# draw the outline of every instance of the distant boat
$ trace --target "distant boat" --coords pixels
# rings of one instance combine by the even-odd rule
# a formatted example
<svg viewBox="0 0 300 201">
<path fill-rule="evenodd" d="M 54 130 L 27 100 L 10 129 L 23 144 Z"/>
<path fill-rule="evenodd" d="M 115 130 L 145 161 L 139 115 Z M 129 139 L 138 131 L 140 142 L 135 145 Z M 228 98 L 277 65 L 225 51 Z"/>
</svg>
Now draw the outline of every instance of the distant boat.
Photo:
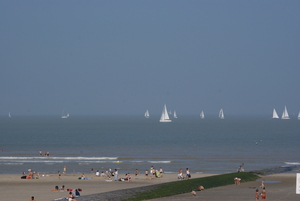
<svg viewBox="0 0 300 201">
<path fill-rule="evenodd" d="M 298 116 L 298 120 L 300 120 L 300 112 L 299 110 Z"/>
<path fill-rule="evenodd" d="M 65 114 L 64 110 L 63 110 L 61 118 L 68 118 L 70 116 L 69 113 Z"/>
<path fill-rule="evenodd" d="M 172 122 L 172 121 L 169 117 L 167 110 L 166 105 L 164 105 L 164 108 L 163 108 L 160 120 L 160 122 Z"/>
<path fill-rule="evenodd" d="M 222 108 L 219 113 L 219 117 L 220 119 L 224 119 L 224 113 Z"/>
<path fill-rule="evenodd" d="M 176 118 L 177 118 L 176 110 L 175 112 L 174 110 L 173 117 Z"/>
<path fill-rule="evenodd" d="M 273 111 L 273 115 L 272 118 L 274 119 L 279 118 L 279 117 L 274 107 Z"/>
<path fill-rule="evenodd" d="M 11 113 L 9 111 L 8 116 L 10 119 L 11 117 Z"/>
<path fill-rule="evenodd" d="M 205 116 L 203 111 L 201 111 L 200 116 L 201 119 L 204 119 Z"/>
<path fill-rule="evenodd" d="M 286 106 L 285 106 L 281 119 L 290 119 L 289 116 Z"/>
<path fill-rule="evenodd" d="M 150 117 L 149 112 L 147 109 L 144 115 L 147 119 L 148 118 Z"/>
</svg>

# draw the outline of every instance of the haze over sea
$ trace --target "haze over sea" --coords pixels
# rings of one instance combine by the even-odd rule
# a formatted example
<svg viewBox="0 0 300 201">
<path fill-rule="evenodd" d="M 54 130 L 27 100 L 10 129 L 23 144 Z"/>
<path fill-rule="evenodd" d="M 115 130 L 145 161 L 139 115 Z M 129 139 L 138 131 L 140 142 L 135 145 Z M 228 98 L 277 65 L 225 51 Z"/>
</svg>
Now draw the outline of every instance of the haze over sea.
<svg viewBox="0 0 300 201">
<path fill-rule="evenodd" d="M 72 116 L 66 120 L 56 116 L 16 117 L 9 118 L 5 117 L 0 117 L 0 131 L 1 135 L 0 148 L 4 151 L 0 153 L 0 174 L 18 174 L 30 168 L 37 172 L 44 173 L 56 173 L 63 170 L 63 166 L 67 166 L 67 173 L 89 173 L 91 169 L 103 171 L 109 168 L 118 168 L 120 173 L 133 172 L 136 168 L 142 173 L 152 165 L 156 168 L 162 167 L 166 173 L 177 173 L 180 168 L 190 168 L 191 173 L 224 173 L 236 171 L 238 166 L 244 163 L 246 171 L 278 166 L 285 166 L 295 164 L 300 164 L 300 128 L 300 121 L 295 118 L 288 120 L 275 119 L 265 116 L 254 117 L 238 116 L 230 117 L 225 115 L 225 119 L 221 120 L 217 117 L 211 116 L 201 120 L 199 116 L 181 116 L 177 119 L 173 119 L 173 123 L 159 123 L 159 116 L 152 116 L 148 119 L 138 116 Z M 39 156 L 39 150 L 50 152 L 50 157 Z"/>
</svg>

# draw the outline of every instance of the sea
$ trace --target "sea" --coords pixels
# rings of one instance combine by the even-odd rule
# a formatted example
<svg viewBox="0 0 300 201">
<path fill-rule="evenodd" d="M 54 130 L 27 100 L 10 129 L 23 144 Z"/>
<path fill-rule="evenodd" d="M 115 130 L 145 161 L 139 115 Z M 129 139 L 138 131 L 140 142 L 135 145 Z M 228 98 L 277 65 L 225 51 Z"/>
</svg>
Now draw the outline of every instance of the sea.
<svg viewBox="0 0 300 201">
<path fill-rule="evenodd" d="M 181 116 L 170 123 L 159 123 L 159 116 L 147 118 L 139 116 L 71 116 L 66 119 L 54 116 L 21 116 L 19 117 L 0 117 L 0 174 L 21 174 L 29 169 L 42 174 L 56 174 L 63 171 L 65 165 L 67 174 L 77 174 L 94 172 L 118 169 L 120 173 L 133 173 L 137 168 L 141 175 L 152 166 L 157 169 L 162 168 L 165 173 L 177 173 L 180 168 L 184 169 L 189 168 L 192 174 L 219 174 L 236 172 L 238 167 L 243 164 L 245 171 L 257 170 L 267 168 L 300 165 L 300 122 L 296 117 L 288 120 L 275 119 L 265 116 L 235 116 L 222 119 L 213 116 L 202 119 L 198 116 Z M 49 152 L 49 156 L 44 156 L 44 152 Z M 42 156 L 38 155 L 41 150 Z"/>
</svg>

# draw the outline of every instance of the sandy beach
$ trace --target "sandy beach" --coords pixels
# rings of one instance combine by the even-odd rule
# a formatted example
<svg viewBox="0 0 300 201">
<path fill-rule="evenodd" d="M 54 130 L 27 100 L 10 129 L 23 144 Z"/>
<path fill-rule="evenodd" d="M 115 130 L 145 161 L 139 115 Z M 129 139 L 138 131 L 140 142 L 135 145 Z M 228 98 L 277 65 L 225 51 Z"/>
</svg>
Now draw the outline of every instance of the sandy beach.
<svg viewBox="0 0 300 201">
<path fill-rule="evenodd" d="M 73 188 L 71 189 L 82 188 L 81 196 L 107 192 L 118 190 L 147 186 L 172 181 L 177 181 L 177 174 L 166 174 L 161 178 L 150 179 L 143 175 L 137 177 L 133 175 L 131 182 L 119 181 L 106 182 L 107 177 L 97 177 L 93 174 L 87 174 L 86 177 L 92 179 L 84 180 L 77 180 L 80 175 L 72 174 L 62 175 L 59 180 L 58 175 L 48 175 L 42 176 L 38 179 L 20 179 L 21 175 L 5 175 L 1 175 L 0 184 L 1 195 L 0 196 L 0 200 L 22 201 L 29 200 L 33 195 L 37 201 L 50 201 L 59 198 L 64 197 L 68 195 L 68 191 L 52 191 L 55 187 L 64 185 L 66 189 Z M 255 189 L 260 187 L 261 181 L 254 181 L 252 182 L 248 182 L 237 185 L 232 184 L 227 186 L 210 189 L 202 191 L 198 191 L 196 196 L 192 197 L 190 193 L 182 194 L 170 197 L 155 199 L 152 201 L 181 200 L 254 200 Z M 295 194 L 296 184 L 296 173 L 284 173 L 265 176 L 261 178 L 266 180 L 265 184 L 267 191 L 267 200 L 300 200 L 300 195 Z M 207 174 L 193 174 L 193 178 L 212 176 Z M 121 177 L 125 175 L 120 175 Z"/>
</svg>

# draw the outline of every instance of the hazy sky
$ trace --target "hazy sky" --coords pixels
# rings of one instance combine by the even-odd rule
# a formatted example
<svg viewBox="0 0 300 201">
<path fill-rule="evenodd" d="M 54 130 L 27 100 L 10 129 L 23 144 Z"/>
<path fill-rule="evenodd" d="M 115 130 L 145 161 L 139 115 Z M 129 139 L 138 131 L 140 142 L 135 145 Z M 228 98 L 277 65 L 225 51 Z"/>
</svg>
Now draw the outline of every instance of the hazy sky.
<svg viewBox="0 0 300 201">
<path fill-rule="evenodd" d="M 198 115 L 203 109 L 206 114 L 217 114 L 222 107 L 226 115 L 253 115 L 257 114 L 270 115 L 274 107 L 281 114 L 286 104 L 290 115 L 296 115 L 300 109 L 300 1 L 255 0 L 251 1 L 210 0 L 180 1 L 173 0 L 131 1 L 24 1 L 2 0 L 0 4 L 0 94 L 0 115 L 7 115 L 9 111 L 14 115 L 61 115 L 63 108 L 72 115 L 143 115 L 147 108 L 153 114 L 159 115 L 166 102 L 168 109 L 177 110 L 177 115 L 185 114 Z"/>
</svg>

